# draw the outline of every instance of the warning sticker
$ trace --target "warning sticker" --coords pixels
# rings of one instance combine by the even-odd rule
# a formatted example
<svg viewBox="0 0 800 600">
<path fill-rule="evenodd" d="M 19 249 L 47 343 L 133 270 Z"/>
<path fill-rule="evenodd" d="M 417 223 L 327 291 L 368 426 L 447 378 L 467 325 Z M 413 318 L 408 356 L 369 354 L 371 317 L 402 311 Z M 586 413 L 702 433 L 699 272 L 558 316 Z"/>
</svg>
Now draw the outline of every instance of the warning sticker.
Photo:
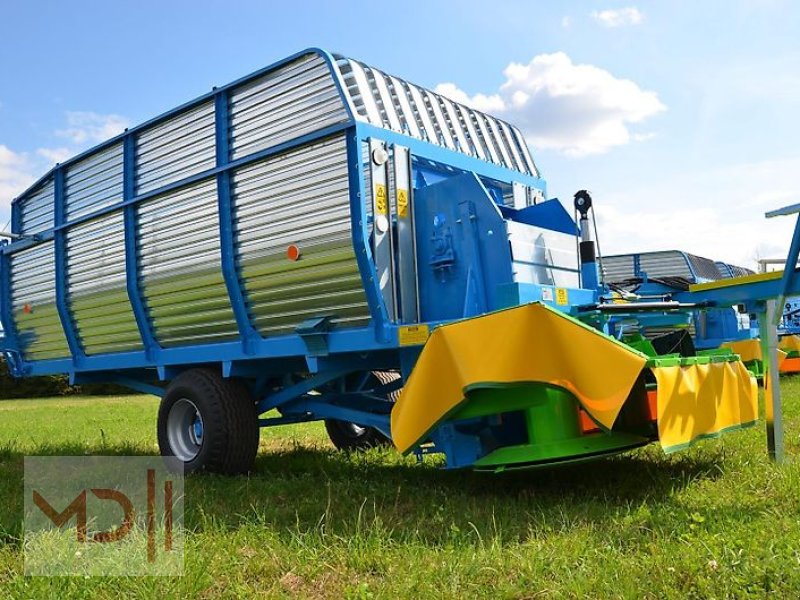
<svg viewBox="0 0 800 600">
<path fill-rule="evenodd" d="M 400 346 L 420 345 L 425 344 L 430 334 L 429 325 L 415 325 L 413 326 L 403 326 L 399 328 L 398 338 Z"/>
<path fill-rule="evenodd" d="M 568 290 L 565 288 L 556 288 L 556 303 L 559 305 L 568 305 Z"/>
<path fill-rule="evenodd" d="M 553 289 L 549 287 L 546 287 L 542 288 L 542 300 L 552 302 L 554 298 L 553 293 Z"/>
<path fill-rule="evenodd" d="M 375 201 L 376 213 L 385 215 L 388 214 L 387 192 L 385 184 L 376 184 L 375 189 Z"/>
<path fill-rule="evenodd" d="M 397 208 L 399 218 L 404 218 L 408 217 L 408 191 L 404 189 L 397 189 Z"/>
</svg>

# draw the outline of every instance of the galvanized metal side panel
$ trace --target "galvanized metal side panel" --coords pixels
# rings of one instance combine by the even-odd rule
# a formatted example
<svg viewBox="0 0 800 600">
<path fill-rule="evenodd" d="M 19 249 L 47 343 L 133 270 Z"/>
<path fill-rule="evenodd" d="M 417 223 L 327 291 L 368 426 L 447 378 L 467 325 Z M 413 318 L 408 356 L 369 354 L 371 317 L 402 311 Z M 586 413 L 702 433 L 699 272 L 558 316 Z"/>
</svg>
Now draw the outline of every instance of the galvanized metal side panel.
<svg viewBox="0 0 800 600">
<path fill-rule="evenodd" d="M 67 274 L 67 297 L 83 349 L 87 355 L 115 352 L 139 350 L 143 347 L 133 311 L 126 291 L 126 270 L 123 214 L 121 210 L 68 229 L 66 236 Z"/>
<path fill-rule="evenodd" d="M 506 222 L 512 257 L 512 266 L 515 282 L 566 287 L 579 287 L 579 267 L 574 236 L 535 226 L 510 221 Z"/>
<path fill-rule="evenodd" d="M 230 94 L 231 144 L 233 160 L 344 121 L 349 118 L 327 63 L 317 55 L 307 55 L 234 90 Z"/>
<path fill-rule="evenodd" d="M 355 118 L 379 127 L 405 133 L 413 137 L 492 162 L 512 170 L 538 177 L 539 174 L 522 137 L 510 124 L 451 100 L 441 95 L 380 71 L 354 60 L 337 56 L 336 68 L 349 103 L 353 108 Z"/>
<path fill-rule="evenodd" d="M 631 255 L 609 256 L 603 256 L 601 264 L 604 280 L 608 283 L 620 283 L 636 276 L 634 257 L 631 253 Z"/>
<path fill-rule="evenodd" d="M 136 194 L 142 194 L 215 167 L 215 119 L 214 102 L 208 101 L 138 134 L 136 144 Z"/>
<path fill-rule="evenodd" d="M 205 343 L 236 339 L 238 332 L 221 268 L 221 258 L 216 179 L 209 179 L 175 191 L 160 195 L 141 204 L 138 213 L 140 274 L 145 302 L 154 326 L 156 340 L 163 346 L 172 346 Z"/>
<path fill-rule="evenodd" d="M 352 244 L 347 155 L 344 136 L 338 136 L 235 170 L 233 178 L 233 197 L 235 208 L 235 226 L 238 239 L 238 258 L 249 310 L 256 328 L 265 336 L 293 332 L 298 325 L 309 318 L 330 316 L 334 324 L 340 326 L 365 325 L 371 318 Z M 301 252 L 297 261 L 287 259 L 287 248 L 294 244 Z"/>
<path fill-rule="evenodd" d="M 52 176 L 38 187 L 27 194 L 25 198 L 21 201 L 21 229 L 20 233 L 27 235 L 38 233 L 53 228 L 54 224 L 54 184 Z"/>
<path fill-rule="evenodd" d="M 66 220 L 70 221 L 121 202 L 123 194 L 123 150 L 121 142 L 94 154 L 67 168 L 65 180 Z"/>
<path fill-rule="evenodd" d="M 25 359 L 33 361 L 70 357 L 70 352 L 56 306 L 54 244 L 50 241 L 16 253 L 10 257 L 11 267 L 11 305 L 14 322 Z"/>
</svg>

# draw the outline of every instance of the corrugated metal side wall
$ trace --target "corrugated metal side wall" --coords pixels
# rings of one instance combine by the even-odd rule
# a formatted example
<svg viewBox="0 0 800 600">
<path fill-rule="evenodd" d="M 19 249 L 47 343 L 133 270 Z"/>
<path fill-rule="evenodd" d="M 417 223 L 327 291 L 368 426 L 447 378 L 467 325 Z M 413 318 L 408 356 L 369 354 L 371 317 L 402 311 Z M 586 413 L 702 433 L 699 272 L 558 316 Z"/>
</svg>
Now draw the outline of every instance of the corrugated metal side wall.
<svg viewBox="0 0 800 600">
<path fill-rule="evenodd" d="M 140 194 L 151 191 L 211 168 L 215 167 L 215 115 L 213 102 L 205 102 L 199 106 L 178 115 L 137 135 L 136 154 L 136 193 Z"/>
<path fill-rule="evenodd" d="M 307 55 L 234 90 L 230 97 L 230 143 L 234 160 L 346 120 L 347 115 L 328 65 L 318 55 Z"/>
<path fill-rule="evenodd" d="M 221 269 L 221 258 L 216 180 L 210 179 L 142 202 L 138 211 L 140 276 L 146 304 L 154 326 L 156 339 L 163 346 L 206 343 L 237 338 L 238 332 Z"/>
<path fill-rule="evenodd" d="M 66 218 L 70 221 L 121 202 L 123 195 L 123 144 L 119 143 L 92 155 L 74 165 L 69 166 L 66 172 L 65 183 Z"/>
<path fill-rule="evenodd" d="M 12 307 L 13 318 L 26 360 L 40 360 L 70 357 L 69 349 L 56 306 L 55 289 L 54 243 L 49 241 L 11 255 Z"/>
<path fill-rule="evenodd" d="M 27 195 L 21 206 L 21 228 L 23 234 L 28 235 L 41 232 L 50 229 L 54 226 L 54 183 L 52 177 L 50 177 L 38 187 Z"/>
<path fill-rule="evenodd" d="M 82 346 L 87 355 L 111 352 L 138 350 L 142 348 L 141 339 L 127 293 L 126 282 L 125 244 L 122 212 L 118 211 L 69 229 L 66 237 L 67 269 L 67 286 L 69 305 L 74 318 Z"/>
<path fill-rule="evenodd" d="M 308 318 L 329 315 L 335 324 L 364 325 L 369 321 L 369 310 L 353 248 L 351 236 L 347 155 L 344 136 L 339 136 L 268 159 L 238 170 L 234 174 L 235 225 L 239 240 L 238 257 L 252 321 L 263 335 L 287 333 Z M 295 244 L 301 251 L 300 260 L 292 261 L 287 258 L 287 247 Z"/>
</svg>

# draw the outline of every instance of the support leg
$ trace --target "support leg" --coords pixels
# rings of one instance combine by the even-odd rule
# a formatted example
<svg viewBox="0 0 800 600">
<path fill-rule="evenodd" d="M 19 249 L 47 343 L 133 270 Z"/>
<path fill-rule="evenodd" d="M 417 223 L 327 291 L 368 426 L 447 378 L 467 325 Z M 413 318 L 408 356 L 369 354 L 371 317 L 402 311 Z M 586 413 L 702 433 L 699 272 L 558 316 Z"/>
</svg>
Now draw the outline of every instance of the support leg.
<svg viewBox="0 0 800 600">
<path fill-rule="evenodd" d="M 767 300 L 765 304 L 765 313 L 759 316 L 761 325 L 762 355 L 764 367 L 765 414 L 767 433 L 768 452 L 771 459 L 777 463 L 782 463 L 784 459 L 784 448 L 781 397 L 779 379 L 779 367 L 777 357 L 777 348 L 778 344 L 776 322 L 776 300 Z"/>
</svg>

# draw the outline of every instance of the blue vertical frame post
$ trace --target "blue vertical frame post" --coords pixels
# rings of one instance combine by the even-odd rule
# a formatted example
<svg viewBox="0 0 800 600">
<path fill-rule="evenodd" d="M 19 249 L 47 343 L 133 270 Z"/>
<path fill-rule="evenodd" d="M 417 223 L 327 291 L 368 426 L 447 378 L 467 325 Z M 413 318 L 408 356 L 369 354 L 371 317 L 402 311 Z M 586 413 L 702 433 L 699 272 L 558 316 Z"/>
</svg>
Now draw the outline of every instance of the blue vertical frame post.
<svg viewBox="0 0 800 600">
<path fill-rule="evenodd" d="M 13 375 L 18 376 L 23 372 L 21 349 L 16 332 L 16 327 L 13 318 L 11 300 L 12 296 L 11 285 L 11 255 L 0 252 L 0 326 L 2 326 L 4 339 L 3 348 L 10 354 L 6 355 L 17 359 L 9 362 L 9 367 Z M 5 242 L 0 242 L 0 250 L 5 243 Z"/>
<path fill-rule="evenodd" d="M 53 174 L 54 182 L 54 223 L 55 293 L 57 310 L 72 357 L 74 367 L 80 366 L 85 356 L 68 303 L 66 239 L 67 229 L 60 227 L 66 223 L 66 210 L 65 175 L 63 167 L 56 167 Z"/>
<path fill-rule="evenodd" d="M 128 203 L 135 197 L 135 139 L 133 134 L 129 133 L 125 136 L 123 143 L 123 199 L 126 204 L 124 210 L 125 255 L 126 269 L 126 288 L 147 359 L 151 361 L 155 360 L 159 347 L 154 335 L 140 289 L 139 278 L 139 265 L 137 247 L 136 205 Z"/>
<path fill-rule="evenodd" d="M 347 132 L 346 136 L 351 216 L 352 241 L 374 327 L 378 337 L 378 341 L 385 342 L 390 341 L 390 322 L 380 289 L 370 247 L 368 243 L 365 202 L 372 201 L 372 197 L 368 198 L 364 180 L 361 147 L 362 140 L 358 134 L 358 130 L 354 128 Z"/>
<path fill-rule="evenodd" d="M 222 272 L 244 351 L 247 354 L 253 354 L 260 335 L 251 323 L 244 294 L 240 282 L 236 256 L 234 221 L 234 210 L 231 195 L 232 182 L 230 169 L 224 169 L 230 161 L 229 124 L 229 106 L 227 90 L 221 90 L 215 97 L 215 130 L 216 166 L 220 170 L 217 175 L 217 190 Z"/>
<path fill-rule="evenodd" d="M 11 232 L 18 234 L 22 233 L 22 207 L 21 203 L 18 199 L 17 201 L 13 202 L 11 206 Z"/>
</svg>

